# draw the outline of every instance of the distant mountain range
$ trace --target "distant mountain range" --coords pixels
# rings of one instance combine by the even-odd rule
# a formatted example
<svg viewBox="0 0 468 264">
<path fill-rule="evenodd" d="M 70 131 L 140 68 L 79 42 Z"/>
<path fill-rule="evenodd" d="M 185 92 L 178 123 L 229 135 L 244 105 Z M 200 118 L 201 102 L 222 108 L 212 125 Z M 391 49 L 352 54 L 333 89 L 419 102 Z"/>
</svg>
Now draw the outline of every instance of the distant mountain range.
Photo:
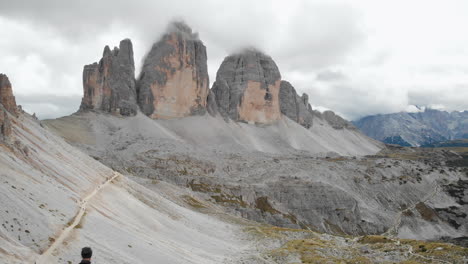
<svg viewBox="0 0 468 264">
<path fill-rule="evenodd" d="M 430 146 L 445 141 L 459 139 L 468 139 L 468 111 L 460 112 L 457 111 L 453 112 L 442 111 L 428 108 L 420 112 L 413 113 L 405 112 L 367 116 L 352 123 L 368 136 L 388 144 L 395 144 L 403 146 Z"/>
</svg>

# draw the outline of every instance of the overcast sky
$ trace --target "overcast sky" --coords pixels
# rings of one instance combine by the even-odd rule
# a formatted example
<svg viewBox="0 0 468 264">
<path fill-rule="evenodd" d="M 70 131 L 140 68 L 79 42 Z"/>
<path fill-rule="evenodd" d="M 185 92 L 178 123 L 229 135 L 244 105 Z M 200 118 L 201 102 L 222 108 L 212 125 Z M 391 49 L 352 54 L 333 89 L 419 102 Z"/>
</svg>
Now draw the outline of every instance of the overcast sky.
<svg viewBox="0 0 468 264">
<path fill-rule="evenodd" d="M 242 47 L 255 46 L 274 58 L 284 79 L 290 81 L 299 93 L 307 92 L 315 109 L 331 109 L 351 120 L 370 114 L 397 112 L 412 109 L 411 104 L 449 110 L 468 110 L 468 0 L 394 0 L 390 1 L 368 0 L 290 0 L 286 1 L 250 0 L 221 1 L 217 0 L 147 0 L 119 1 L 115 0 L 85 1 L 44 0 L 38 1 L 0 0 L 0 71 L 10 77 L 17 100 L 29 112 L 36 112 L 40 118 L 51 118 L 71 114 L 78 109 L 82 95 L 82 73 L 83 65 L 98 61 L 105 45 L 116 46 L 122 38 L 130 38 L 134 45 L 135 60 L 138 74 L 143 56 L 166 28 L 168 22 L 175 19 L 183 19 L 198 33 L 207 47 L 210 81 L 214 81 L 217 69 L 225 56 Z"/>
</svg>

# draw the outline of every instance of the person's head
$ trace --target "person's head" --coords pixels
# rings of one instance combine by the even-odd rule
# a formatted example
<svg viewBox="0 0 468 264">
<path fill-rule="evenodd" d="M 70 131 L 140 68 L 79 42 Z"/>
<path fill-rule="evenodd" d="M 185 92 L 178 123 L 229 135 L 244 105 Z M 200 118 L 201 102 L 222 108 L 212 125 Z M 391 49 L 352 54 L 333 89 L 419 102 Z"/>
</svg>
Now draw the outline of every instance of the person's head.
<svg viewBox="0 0 468 264">
<path fill-rule="evenodd" d="M 82 247 L 81 255 L 83 259 L 90 259 L 92 256 L 92 249 L 89 247 L 84 247 L 83 249 Z"/>
</svg>

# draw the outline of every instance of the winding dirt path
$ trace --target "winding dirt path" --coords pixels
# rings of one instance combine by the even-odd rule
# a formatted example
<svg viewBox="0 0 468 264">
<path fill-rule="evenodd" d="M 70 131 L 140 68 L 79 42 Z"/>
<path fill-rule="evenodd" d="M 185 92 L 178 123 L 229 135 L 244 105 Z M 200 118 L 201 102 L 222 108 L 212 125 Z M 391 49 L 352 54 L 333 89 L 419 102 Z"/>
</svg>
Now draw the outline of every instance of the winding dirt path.
<svg viewBox="0 0 468 264">
<path fill-rule="evenodd" d="M 433 191 L 423 199 L 415 203 L 403 210 L 399 211 L 393 225 L 385 232 L 381 235 L 392 237 L 396 236 L 398 234 L 398 230 L 401 224 L 401 222 L 403 214 L 411 210 L 415 209 L 416 205 L 420 203 L 424 203 L 431 199 L 435 196 L 440 192 L 440 186 L 436 183 L 435 182 L 435 187 Z"/>
<path fill-rule="evenodd" d="M 75 216 L 71 225 L 70 225 L 63 230 L 55 240 L 42 254 L 37 257 L 35 264 L 45 264 L 54 263 L 50 259 L 53 251 L 59 247 L 68 236 L 70 232 L 72 232 L 75 227 L 79 224 L 83 217 L 86 211 L 88 202 L 102 189 L 107 185 L 120 176 L 121 174 L 114 172 L 114 176 L 108 179 L 103 183 L 96 187 L 91 193 L 81 200 L 80 204 L 80 208 L 78 212 Z"/>
</svg>

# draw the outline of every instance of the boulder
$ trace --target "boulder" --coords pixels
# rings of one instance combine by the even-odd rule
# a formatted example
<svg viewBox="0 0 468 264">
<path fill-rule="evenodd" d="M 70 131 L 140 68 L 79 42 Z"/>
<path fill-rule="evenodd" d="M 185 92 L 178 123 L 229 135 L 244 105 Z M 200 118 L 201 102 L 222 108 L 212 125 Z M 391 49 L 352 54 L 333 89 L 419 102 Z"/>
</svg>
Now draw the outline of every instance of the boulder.
<svg viewBox="0 0 468 264">
<path fill-rule="evenodd" d="M 0 74 L 0 102 L 7 111 L 14 115 L 16 115 L 18 110 L 17 107 L 15 98 L 12 91 L 12 87 L 10 82 L 8 78 L 5 74 Z"/>
<path fill-rule="evenodd" d="M 99 62 L 84 66 L 83 75 L 83 84 L 84 94 L 80 108 L 81 111 L 94 110 L 127 116 L 131 116 L 136 114 L 138 108 L 136 100 L 136 87 L 134 74 L 135 68 L 134 63 L 132 42 L 128 39 L 125 39 L 120 42 L 119 48 L 115 47 L 112 52 L 108 45 L 104 48 L 103 57 Z"/>
<path fill-rule="evenodd" d="M 309 100 L 308 95 L 304 93 L 301 97 L 296 92 L 295 88 L 287 81 L 281 81 L 279 97 L 280 99 L 280 105 L 281 113 L 300 124 L 306 128 L 310 128 L 313 123 L 313 112 L 308 100 Z"/>
<path fill-rule="evenodd" d="M 152 118 L 158 118 L 167 119 L 183 117 L 202 114 L 206 112 L 207 99 L 209 91 L 209 78 L 207 68 L 207 59 L 206 48 L 203 43 L 199 38 L 197 33 L 193 33 L 191 28 L 182 22 L 173 22 L 169 27 L 167 31 L 159 41 L 154 44 L 145 59 L 141 74 L 138 81 L 138 103 L 142 112 Z"/>
<path fill-rule="evenodd" d="M 226 57 L 222 63 L 217 73 L 216 80 L 212 87 L 220 114 L 235 121 L 265 124 L 273 123 L 281 118 L 279 102 L 279 95 L 281 76 L 277 66 L 272 58 L 255 49 L 245 49 L 242 52 Z"/>
</svg>

